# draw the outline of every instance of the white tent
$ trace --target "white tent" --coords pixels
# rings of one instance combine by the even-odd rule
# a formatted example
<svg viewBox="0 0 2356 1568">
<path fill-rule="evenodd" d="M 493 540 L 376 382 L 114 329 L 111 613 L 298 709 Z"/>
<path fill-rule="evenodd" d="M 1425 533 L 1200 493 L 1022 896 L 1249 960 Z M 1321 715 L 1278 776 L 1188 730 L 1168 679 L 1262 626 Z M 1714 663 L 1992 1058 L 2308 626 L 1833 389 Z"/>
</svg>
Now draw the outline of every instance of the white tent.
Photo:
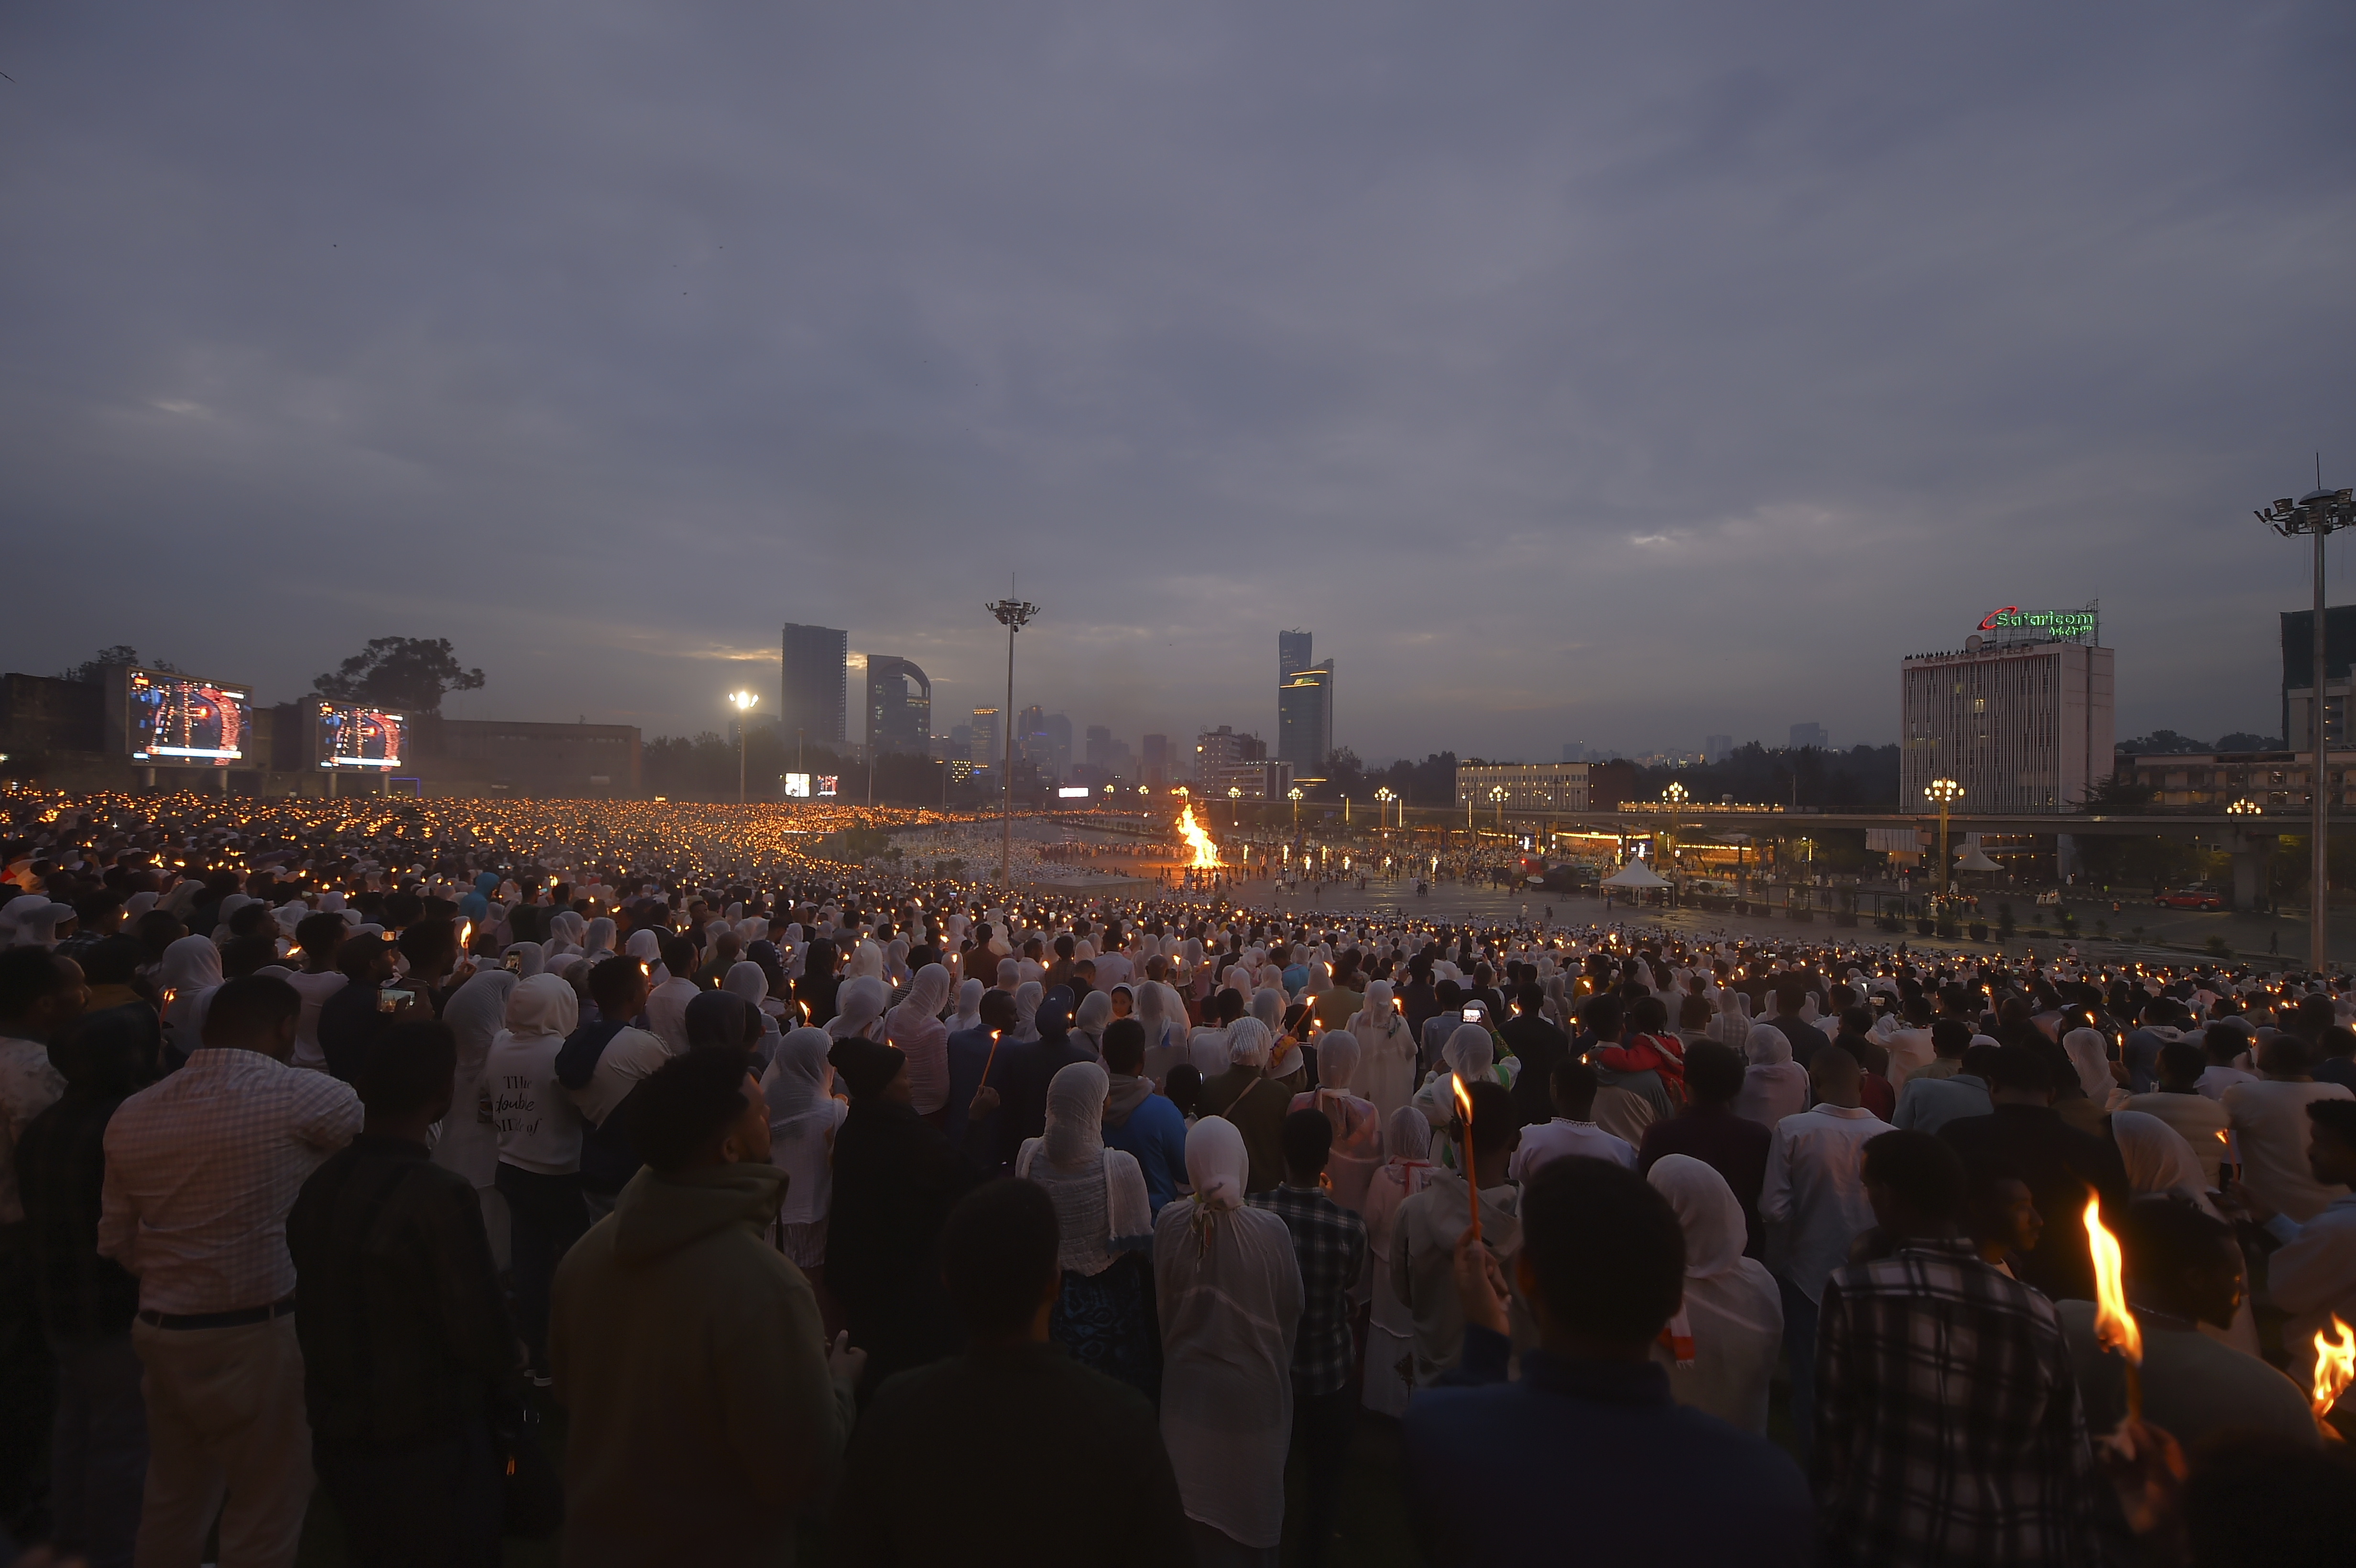
<svg viewBox="0 0 2356 1568">
<path fill-rule="evenodd" d="M 1671 884 L 1653 872 L 1642 859 L 1632 859 L 1621 870 L 1601 881 L 1601 886 L 1636 890 L 1663 888 Z"/>
<path fill-rule="evenodd" d="M 1962 871 L 1983 872 L 2000 872 L 2005 869 L 1983 853 L 1977 844 L 1974 842 L 1955 861 L 1955 869 Z"/>
</svg>

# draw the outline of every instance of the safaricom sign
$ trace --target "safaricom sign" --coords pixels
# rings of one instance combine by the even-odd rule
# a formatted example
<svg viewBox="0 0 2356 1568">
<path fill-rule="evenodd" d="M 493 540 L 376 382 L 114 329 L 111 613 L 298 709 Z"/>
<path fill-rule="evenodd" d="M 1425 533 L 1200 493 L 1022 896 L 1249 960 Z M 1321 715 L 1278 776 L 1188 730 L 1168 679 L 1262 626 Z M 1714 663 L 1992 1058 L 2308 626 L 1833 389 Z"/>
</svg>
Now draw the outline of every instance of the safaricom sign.
<svg viewBox="0 0 2356 1568">
<path fill-rule="evenodd" d="M 1978 624 L 1978 630 L 1986 632 L 2006 629 L 2039 629 L 2057 638 L 2083 637 L 2093 635 L 2095 629 L 2095 613 L 2089 610 L 2026 611 L 2015 605 L 1989 612 Z"/>
</svg>

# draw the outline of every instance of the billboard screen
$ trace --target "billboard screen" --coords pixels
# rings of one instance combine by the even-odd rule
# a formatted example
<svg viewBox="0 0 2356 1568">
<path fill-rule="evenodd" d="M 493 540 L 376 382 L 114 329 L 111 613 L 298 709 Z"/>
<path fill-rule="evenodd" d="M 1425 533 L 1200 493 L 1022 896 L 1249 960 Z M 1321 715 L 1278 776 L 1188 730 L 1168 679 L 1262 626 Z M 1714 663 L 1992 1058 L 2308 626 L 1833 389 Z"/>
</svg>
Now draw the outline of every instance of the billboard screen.
<svg viewBox="0 0 2356 1568">
<path fill-rule="evenodd" d="M 838 775 L 819 775 L 816 780 L 818 795 L 823 797 L 831 797 L 837 795 Z"/>
<path fill-rule="evenodd" d="M 182 676 L 133 668 L 127 671 L 128 749 L 134 761 L 225 767 L 246 756 L 251 729 L 251 691 Z"/>
<path fill-rule="evenodd" d="M 1093 793 L 1091 789 L 1086 786 L 1062 786 L 1057 789 L 1057 797 L 1065 799 L 1087 799 L 1091 797 Z"/>
<path fill-rule="evenodd" d="M 806 773 L 788 773 L 784 775 L 785 795 L 789 798 L 808 798 L 812 795 L 811 775 Z"/>
<path fill-rule="evenodd" d="M 314 703 L 315 755 L 317 768 L 327 771 L 341 769 L 391 769 L 403 765 L 407 726 L 404 716 L 360 706 L 319 700 Z"/>
</svg>

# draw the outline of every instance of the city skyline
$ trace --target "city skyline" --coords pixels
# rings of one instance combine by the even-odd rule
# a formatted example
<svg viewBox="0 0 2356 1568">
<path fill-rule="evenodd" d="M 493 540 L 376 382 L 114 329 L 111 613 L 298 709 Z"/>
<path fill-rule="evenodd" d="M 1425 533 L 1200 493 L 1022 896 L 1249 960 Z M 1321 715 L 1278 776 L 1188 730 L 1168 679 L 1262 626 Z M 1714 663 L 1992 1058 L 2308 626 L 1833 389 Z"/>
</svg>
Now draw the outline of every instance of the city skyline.
<svg viewBox="0 0 2356 1568">
<path fill-rule="evenodd" d="M 20 580 L 58 585 L 13 605 L 0 665 L 46 674 L 118 640 L 283 700 L 371 635 L 447 636 L 490 684 L 451 701 L 466 716 L 632 722 L 652 735 L 720 730 L 790 613 L 918 665 L 943 714 L 1003 700 L 1003 634 L 980 608 L 1013 573 L 1042 614 L 1022 635 L 1017 699 L 1138 734 L 1269 726 L 1267 635 L 1312 626 L 1349 668 L 1333 738 L 1365 756 L 1552 754 L 1566 736 L 1637 754 L 1820 721 L 1843 743 L 1897 740 L 1896 658 L 1960 640 L 1994 608 L 2104 601 L 2123 734 L 2274 730 L 2276 617 L 2307 603 L 2306 558 L 2250 518 L 2270 498 L 2356 477 L 2356 389 L 2283 368 L 2339 362 L 2356 343 L 2341 276 L 2356 222 L 2356 143 L 2331 65 L 2352 43 L 2345 8 L 2298 1 L 2260 13 L 1995 5 L 1963 13 L 1494 6 L 1480 24 L 1416 10 L 1004 6 L 912 28 L 892 14 L 670 10 L 648 32 L 479 8 L 290 15 L 233 0 L 198 15 L 147 2 L 106 14 L 37 9 L 15 19 L 0 105 L 0 187 L 16 221 L 0 277 L 24 324 L 0 372 L 0 507 Z M 170 563 L 127 595 L 104 577 L 114 562 Z"/>
</svg>

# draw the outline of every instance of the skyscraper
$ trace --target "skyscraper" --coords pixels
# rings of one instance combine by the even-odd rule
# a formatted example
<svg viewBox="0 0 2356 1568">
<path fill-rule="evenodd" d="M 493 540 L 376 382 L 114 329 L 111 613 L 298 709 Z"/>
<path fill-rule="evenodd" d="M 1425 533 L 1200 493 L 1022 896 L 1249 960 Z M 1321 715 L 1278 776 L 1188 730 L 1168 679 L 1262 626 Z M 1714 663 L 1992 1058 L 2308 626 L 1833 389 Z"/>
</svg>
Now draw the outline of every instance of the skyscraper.
<svg viewBox="0 0 2356 1568">
<path fill-rule="evenodd" d="M 995 707 L 972 709 L 970 716 L 971 740 L 971 759 L 976 765 L 997 767 L 1003 764 L 1004 755 L 1001 744 L 1001 710 Z"/>
<path fill-rule="evenodd" d="M 1333 706 L 1334 669 L 1333 660 L 1312 665 L 1312 634 L 1296 630 L 1279 633 L 1280 670 L 1278 759 L 1291 764 L 1297 778 L 1312 781 L 1324 777 L 1326 759 L 1333 748 Z"/>
<path fill-rule="evenodd" d="M 1821 723 L 1808 722 L 1790 726 L 1789 745 L 1792 750 L 1812 748 L 1829 751 L 1829 734 Z"/>
<path fill-rule="evenodd" d="M 1141 769 L 1142 783 L 1163 788 L 1173 782 L 1169 740 L 1166 734 L 1145 734 L 1141 741 Z"/>
<path fill-rule="evenodd" d="M 847 633 L 843 630 L 787 623 L 783 627 L 781 699 L 776 723 L 781 733 L 790 738 L 798 733 L 810 744 L 839 747 L 846 739 Z"/>
<path fill-rule="evenodd" d="M 1053 753 L 1053 773 L 1060 780 L 1069 774 L 1073 761 L 1073 726 L 1067 715 L 1058 713 L 1045 715 L 1044 728 Z"/>
<path fill-rule="evenodd" d="M 868 655 L 865 663 L 865 741 L 873 754 L 927 754 L 930 736 L 930 684 L 926 673 L 911 661 L 895 656 Z"/>
<path fill-rule="evenodd" d="M 1706 763 L 1716 763 L 1726 760 L 1732 752 L 1734 746 L 1731 736 L 1725 734 L 1714 734 L 1706 737 L 1704 750 Z"/>
</svg>

